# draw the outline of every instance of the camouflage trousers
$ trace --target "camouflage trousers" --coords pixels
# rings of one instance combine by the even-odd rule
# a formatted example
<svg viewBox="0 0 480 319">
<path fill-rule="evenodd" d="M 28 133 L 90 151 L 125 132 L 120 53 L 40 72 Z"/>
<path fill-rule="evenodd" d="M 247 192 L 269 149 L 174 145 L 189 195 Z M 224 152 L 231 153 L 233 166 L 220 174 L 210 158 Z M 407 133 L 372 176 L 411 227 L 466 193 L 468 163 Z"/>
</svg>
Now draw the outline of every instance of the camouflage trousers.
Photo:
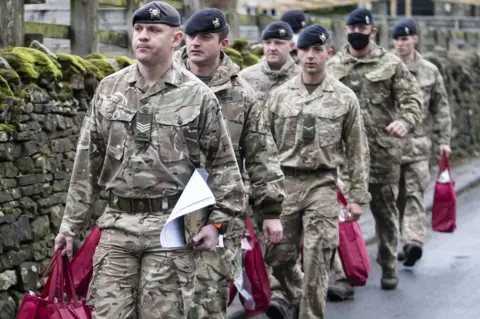
<svg viewBox="0 0 480 319">
<path fill-rule="evenodd" d="M 400 216 L 400 227 L 402 238 L 404 244 L 423 244 L 426 236 L 426 215 L 424 201 L 424 193 L 430 181 L 429 163 L 426 159 L 425 161 L 420 161 L 402 164 L 401 169 L 401 179 L 399 185 L 399 194 L 397 204 Z"/>
<path fill-rule="evenodd" d="M 157 231 L 141 234 L 113 228 L 102 230 L 102 236 L 94 256 L 93 278 L 89 288 L 89 294 L 88 303 L 94 306 L 92 319 L 127 319 L 186 318 L 192 299 L 194 291 L 196 265 L 196 258 L 197 254 L 190 249 L 183 248 L 179 249 L 162 248 L 159 241 L 160 227 Z"/>
<path fill-rule="evenodd" d="M 326 291 L 327 293 L 329 271 L 331 270 L 333 254 L 338 244 L 338 204 L 336 198 L 335 182 L 333 178 L 331 184 L 325 185 L 325 179 L 314 175 L 305 176 L 286 176 L 286 190 L 288 195 L 283 204 L 283 211 L 281 217 L 284 235 L 280 243 L 266 248 L 265 262 L 273 268 L 270 277 L 273 299 L 286 306 L 299 307 L 299 318 L 324 318 Z M 304 246 L 303 273 L 301 272 L 299 262 L 299 252 L 303 233 Z M 318 183 L 323 179 L 323 184 Z"/>
<path fill-rule="evenodd" d="M 397 257 L 398 232 L 399 216 L 397 205 L 398 191 L 398 184 L 369 184 L 369 191 L 372 197 L 370 204 L 370 208 L 375 221 L 376 236 L 378 241 L 378 257 L 377 259 L 384 270 L 392 270 L 396 269 Z"/>
<path fill-rule="evenodd" d="M 219 248 L 215 251 L 202 252 L 199 267 L 197 271 L 194 298 L 188 316 L 189 319 L 227 319 L 227 311 L 229 295 L 229 286 L 240 274 L 241 267 L 239 267 L 241 262 L 240 235 L 244 231 L 240 231 L 234 238 L 230 237 L 224 239 L 225 248 Z"/>
</svg>

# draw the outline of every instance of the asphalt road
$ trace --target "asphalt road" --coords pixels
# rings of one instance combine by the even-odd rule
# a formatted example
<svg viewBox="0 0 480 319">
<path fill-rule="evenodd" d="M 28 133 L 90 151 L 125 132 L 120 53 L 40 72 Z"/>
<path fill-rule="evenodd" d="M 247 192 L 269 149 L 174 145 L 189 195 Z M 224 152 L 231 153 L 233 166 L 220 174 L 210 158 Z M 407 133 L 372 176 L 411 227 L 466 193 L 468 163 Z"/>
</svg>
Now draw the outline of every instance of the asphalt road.
<svg viewBox="0 0 480 319">
<path fill-rule="evenodd" d="M 411 269 L 399 264 L 399 285 L 395 291 L 381 291 L 380 286 L 381 269 L 375 262 L 376 250 L 376 245 L 369 246 L 369 253 L 372 264 L 371 276 L 365 287 L 357 288 L 354 300 L 338 303 L 328 302 L 327 307 L 326 319 L 467 319 L 480 319 L 480 188 L 476 187 L 467 191 L 457 198 L 457 229 L 455 233 L 449 234 L 432 232 L 430 227 L 427 241 L 424 247 L 424 257 Z"/>
</svg>

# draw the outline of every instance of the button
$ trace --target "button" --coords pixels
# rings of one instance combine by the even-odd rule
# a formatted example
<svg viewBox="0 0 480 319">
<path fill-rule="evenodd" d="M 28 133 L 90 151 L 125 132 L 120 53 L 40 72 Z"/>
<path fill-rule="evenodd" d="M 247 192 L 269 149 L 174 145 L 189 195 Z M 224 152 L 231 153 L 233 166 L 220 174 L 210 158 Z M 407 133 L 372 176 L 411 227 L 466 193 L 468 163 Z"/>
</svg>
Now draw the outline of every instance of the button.
<svg viewBox="0 0 480 319">
<path fill-rule="evenodd" d="M 139 202 L 138 205 L 137 204 L 139 210 L 143 210 L 145 208 L 145 204 L 143 202 Z"/>
<path fill-rule="evenodd" d="M 142 98 L 141 103 L 145 105 L 146 104 L 148 104 L 148 99 L 143 99 Z"/>
<path fill-rule="evenodd" d="M 113 113 L 113 117 L 111 117 L 115 120 L 118 119 L 120 115 L 118 111 L 116 111 Z"/>
<path fill-rule="evenodd" d="M 182 119 L 180 118 L 178 118 L 178 122 L 177 120 L 178 125 L 182 125 L 183 123 Z"/>
<path fill-rule="evenodd" d="M 138 188 L 136 188 L 135 190 L 134 188 L 134 193 L 137 195 L 141 194 L 142 190 Z"/>
<path fill-rule="evenodd" d="M 148 107 L 142 107 L 140 110 L 141 113 L 148 113 L 149 109 Z"/>
<path fill-rule="evenodd" d="M 138 167 L 135 167 L 134 170 L 134 172 L 138 173 L 142 170 Z"/>
<path fill-rule="evenodd" d="M 109 119 L 113 118 L 112 117 L 112 114 L 108 113 L 110 114 L 107 114 L 106 118 Z"/>
</svg>

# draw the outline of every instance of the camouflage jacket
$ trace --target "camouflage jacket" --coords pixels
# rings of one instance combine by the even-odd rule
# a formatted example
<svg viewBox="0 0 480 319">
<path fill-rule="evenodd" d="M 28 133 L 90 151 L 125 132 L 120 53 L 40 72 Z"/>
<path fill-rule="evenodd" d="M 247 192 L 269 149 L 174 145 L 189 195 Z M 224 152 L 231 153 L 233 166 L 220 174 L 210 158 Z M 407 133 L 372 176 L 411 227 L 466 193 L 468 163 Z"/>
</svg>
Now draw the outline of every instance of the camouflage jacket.
<svg viewBox="0 0 480 319">
<path fill-rule="evenodd" d="M 397 56 L 371 42 L 371 53 L 367 56 L 360 58 L 354 57 L 348 52 L 349 45 L 345 46 L 327 62 L 327 71 L 342 82 L 355 92 L 359 100 L 370 149 L 370 183 L 398 183 L 400 176 L 400 168 L 402 148 L 402 140 L 389 135 L 385 128 L 395 120 L 401 120 L 410 132 L 421 121 L 422 111 L 422 97 L 417 82 L 403 63 Z"/>
<path fill-rule="evenodd" d="M 368 192 L 369 150 L 367 139 L 357 98 L 353 92 L 339 81 L 329 75 L 325 77 L 321 85 L 310 95 L 303 84 L 300 74 L 275 90 L 267 103 L 270 126 L 278 148 L 282 167 L 288 167 L 297 169 L 320 170 L 331 171 L 333 174 L 326 174 L 326 183 L 335 183 L 336 169 L 347 160 L 351 184 L 350 197 L 355 203 L 364 204 L 369 202 L 371 198 Z"/>
<path fill-rule="evenodd" d="M 238 163 L 241 169 L 245 166 L 248 177 L 255 210 L 266 218 L 279 218 L 281 211 L 281 205 L 285 197 L 284 188 L 284 178 L 278 158 L 278 153 L 270 131 L 266 124 L 262 108 L 255 98 L 255 93 L 245 80 L 238 77 L 239 66 L 234 63 L 227 55 L 222 53 L 221 62 L 208 85 L 215 94 L 220 103 L 228 128 Z M 175 61 L 188 69 L 188 57 L 185 48 L 175 53 Z"/>
<path fill-rule="evenodd" d="M 442 75 L 434 64 L 422 58 L 422 56 L 416 51 L 414 60 L 407 63 L 407 67 L 416 78 L 422 92 L 423 98 L 423 111 L 422 124 L 416 126 L 411 134 L 404 141 L 402 160 L 405 163 L 428 159 L 431 148 L 430 134 L 433 132 L 434 141 L 439 144 L 450 144 L 451 126 L 451 119 L 449 105 Z"/>
<path fill-rule="evenodd" d="M 272 91 L 292 78 L 296 75 L 300 73 L 300 67 L 296 65 L 293 59 L 290 56 L 280 70 L 272 70 L 264 57 L 259 63 L 241 70 L 239 74 L 249 84 L 250 84 L 256 93 L 258 99 L 262 106 L 264 105 Z"/>
<path fill-rule="evenodd" d="M 71 181 L 60 231 L 65 234 L 74 235 L 80 232 L 97 195 L 102 188 L 124 198 L 156 198 L 180 194 L 196 168 L 205 168 L 209 174 L 208 184 L 218 202 L 199 219 L 199 223 L 227 222 L 242 211 L 245 199 L 243 184 L 225 122 L 215 95 L 191 73 L 174 64 L 164 77 L 149 89 L 135 64 L 102 79 L 97 89 L 89 111 L 84 119 L 79 138 Z M 139 230 L 140 226 L 127 222 L 132 219 L 121 212 L 111 212 L 108 208 L 98 221 L 102 228 L 110 227 Z M 149 142 L 136 141 L 135 132 L 140 116 L 150 118 L 151 130 Z M 189 222 L 185 221 L 187 240 L 191 234 L 188 230 Z"/>
</svg>

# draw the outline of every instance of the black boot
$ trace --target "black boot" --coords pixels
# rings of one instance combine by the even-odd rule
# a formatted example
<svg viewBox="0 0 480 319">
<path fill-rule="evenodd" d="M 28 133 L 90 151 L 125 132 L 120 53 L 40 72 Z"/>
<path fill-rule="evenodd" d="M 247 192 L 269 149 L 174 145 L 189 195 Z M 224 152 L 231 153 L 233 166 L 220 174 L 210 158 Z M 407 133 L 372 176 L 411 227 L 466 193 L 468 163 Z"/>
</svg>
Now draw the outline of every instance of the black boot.
<svg viewBox="0 0 480 319">
<path fill-rule="evenodd" d="M 382 290 L 395 290 L 398 284 L 398 278 L 395 269 L 391 270 L 392 269 L 382 269 L 381 286 Z"/>
<path fill-rule="evenodd" d="M 327 296 L 328 300 L 333 301 L 343 301 L 348 299 L 352 299 L 354 298 L 355 290 L 350 284 L 347 279 L 340 279 L 342 280 L 338 280 L 333 284 L 328 286 Z"/>
<path fill-rule="evenodd" d="M 287 313 L 288 315 L 288 307 L 281 302 L 277 300 L 271 300 L 270 306 L 266 312 L 267 317 L 271 319 L 286 319 L 288 318 Z"/>
<path fill-rule="evenodd" d="M 417 244 L 409 244 L 404 246 L 405 261 L 404 261 L 403 265 L 409 267 L 410 267 L 414 266 L 417 261 L 421 259 L 423 252 L 422 246 Z"/>
</svg>

